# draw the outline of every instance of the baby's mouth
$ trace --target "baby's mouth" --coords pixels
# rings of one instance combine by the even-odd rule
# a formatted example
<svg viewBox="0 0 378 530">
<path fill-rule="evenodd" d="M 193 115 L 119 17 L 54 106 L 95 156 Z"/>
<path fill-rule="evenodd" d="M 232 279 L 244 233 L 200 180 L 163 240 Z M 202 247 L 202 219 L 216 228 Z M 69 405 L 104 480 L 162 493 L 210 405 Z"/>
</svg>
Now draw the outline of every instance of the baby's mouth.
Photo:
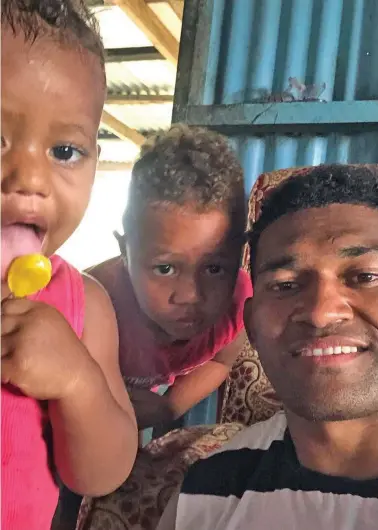
<svg viewBox="0 0 378 530">
<path fill-rule="evenodd" d="M 13 260 L 20 256 L 30 254 L 41 253 L 44 239 L 47 231 L 35 223 L 15 223 L 1 227 L 1 278 L 2 282 L 5 281 L 8 269 Z"/>
</svg>

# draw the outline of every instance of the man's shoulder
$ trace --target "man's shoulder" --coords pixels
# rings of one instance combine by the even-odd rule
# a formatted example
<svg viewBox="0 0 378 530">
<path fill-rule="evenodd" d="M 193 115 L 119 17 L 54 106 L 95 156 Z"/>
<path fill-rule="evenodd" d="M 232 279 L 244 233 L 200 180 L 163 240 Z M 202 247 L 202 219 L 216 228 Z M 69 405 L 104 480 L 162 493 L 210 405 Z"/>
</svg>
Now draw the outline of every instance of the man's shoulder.
<svg viewBox="0 0 378 530">
<path fill-rule="evenodd" d="M 198 462 L 190 468 L 183 483 L 181 493 L 188 494 L 226 496 L 232 491 L 235 496 L 241 496 L 244 482 L 249 479 L 253 468 L 257 468 L 260 461 L 273 444 L 282 444 L 287 426 L 286 417 L 283 412 L 278 412 L 271 419 L 254 425 L 245 429 L 222 448 L 205 459 Z M 226 486 L 227 492 L 223 491 Z"/>
</svg>

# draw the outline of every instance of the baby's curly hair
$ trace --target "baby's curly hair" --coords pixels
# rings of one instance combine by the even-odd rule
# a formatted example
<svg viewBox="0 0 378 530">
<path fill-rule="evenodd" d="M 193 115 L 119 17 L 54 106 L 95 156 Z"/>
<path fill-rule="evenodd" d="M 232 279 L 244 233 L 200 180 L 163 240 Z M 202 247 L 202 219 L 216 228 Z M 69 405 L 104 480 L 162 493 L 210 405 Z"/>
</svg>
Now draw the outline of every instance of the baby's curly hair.
<svg viewBox="0 0 378 530">
<path fill-rule="evenodd" d="M 105 54 L 96 19 L 87 6 L 85 0 L 1 0 L 1 19 L 2 27 L 9 27 L 15 35 L 22 33 L 27 42 L 32 42 L 40 37 L 48 35 L 58 39 L 60 43 L 77 44 L 97 56 L 104 73 Z"/>
<path fill-rule="evenodd" d="M 241 230 L 244 230 L 245 216 L 245 202 L 243 170 L 226 138 L 219 134 L 202 128 L 176 124 L 167 131 L 157 134 L 149 139 L 142 147 L 140 156 L 133 168 L 129 192 L 129 201 L 124 217 L 124 228 L 126 232 L 135 206 L 141 211 L 141 206 L 157 203 L 175 204 L 180 206 L 190 203 L 197 204 L 200 211 L 215 208 L 225 209 L 231 215 L 237 215 L 240 219 Z"/>
</svg>

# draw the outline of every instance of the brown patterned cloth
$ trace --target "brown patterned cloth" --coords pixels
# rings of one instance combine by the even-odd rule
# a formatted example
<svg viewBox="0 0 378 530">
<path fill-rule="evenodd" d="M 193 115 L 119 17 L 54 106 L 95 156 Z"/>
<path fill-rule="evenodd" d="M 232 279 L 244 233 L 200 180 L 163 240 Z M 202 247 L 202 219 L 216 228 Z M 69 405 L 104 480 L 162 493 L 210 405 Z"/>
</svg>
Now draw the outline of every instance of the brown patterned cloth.
<svg viewBox="0 0 378 530">
<path fill-rule="evenodd" d="M 236 434 L 242 430 L 244 425 L 234 423 L 214 426 L 204 426 L 175 430 L 161 438 L 153 441 L 144 449 L 139 452 L 134 468 L 129 478 L 120 488 L 110 495 L 95 500 L 85 499 L 80 512 L 77 530 L 154 530 L 170 497 L 176 488 L 180 485 L 189 466 L 199 459 L 206 456 L 226 443 Z"/>
<path fill-rule="evenodd" d="M 235 363 L 226 382 L 221 415 L 221 422 L 229 422 L 238 421 L 247 426 L 270 418 L 281 406 L 265 374 L 256 351 L 247 341 L 242 352 Z M 262 174 L 257 180 L 252 190 L 249 201 L 247 230 L 250 230 L 260 213 L 262 202 L 277 185 L 291 176 L 307 173 L 310 168 L 304 168 L 284 169 Z M 249 249 L 246 245 L 243 257 L 243 268 L 249 271 Z"/>
</svg>

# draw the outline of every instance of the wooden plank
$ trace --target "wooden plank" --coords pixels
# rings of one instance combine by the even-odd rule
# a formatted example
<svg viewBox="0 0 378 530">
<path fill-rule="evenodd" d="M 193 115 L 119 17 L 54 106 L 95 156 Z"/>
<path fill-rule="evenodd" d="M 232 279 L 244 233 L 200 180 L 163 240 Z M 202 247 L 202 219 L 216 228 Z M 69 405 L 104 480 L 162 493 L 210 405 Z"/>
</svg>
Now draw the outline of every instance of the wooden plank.
<svg viewBox="0 0 378 530">
<path fill-rule="evenodd" d="M 104 127 L 108 130 L 114 134 L 119 138 L 123 140 L 129 140 L 138 146 L 141 146 L 145 141 L 145 137 L 136 130 L 129 127 L 124 123 L 105 110 L 104 110 L 102 115 L 101 122 Z"/>
<path fill-rule="evenodd" d="M 129 171 L 133 168 L 133 163 L 131 162 L 117 162 L 103 161 L 99 161 L 97 168 L 97 171 L 109 172 L 120 171 Z"/>
<path fill-rule="evenodd" d="M 179 47 L 179 43 L 173 36 L 156 15 L 148 6 L 144 0 L 107 0 L 113 5 L 118 5 L 125 13 L 143 32 L 150 41 L 165 58 L 176 66 L 178 61 Z"/>
<path fill-rule="evenodd" d="M 325 125 L 329 128 L 340 125 L 358 125 L 366 127 L 370 125 L 377 127 L 378 121 L 378 101 L 346 101 L 344 102 L 331 102 L 325 103 L 321 102 L 265 103 L 250 103 L 230 105 L 192 105 L 180 110 L 178 118 L 183 119 L 190 125 L 219 128 L 227 127 L 238 128 L 246 127 L 250 130 L 263 127 L 292 127 L 303 126 L 308 127 L 312 126 Z"/>
<path fill-rule="evenodd" d="M 172 103 L 173 99 L 173 95 L 165 94 L 125 94 L 108 94 L 106 104 L 119 105 L 147 105 L 151 104 Z"/>
<path fill-rule="evenodd" d="M 132 62 L 147 61 L 160 60 L 164 60 L 164 58 L 156 48 L 152 46 L 146 47 L 120 48 L 106 49 L 106 55 L 105 59 L 106 63 Z"/>
<path fill-rule="evenodd" d="M 147 5 L 148 4 L 168 4 L 172 9 L 176 15 L 181 21 L 183 17 L 184 5 L 184 0 L 146 0 Z"/>
<path fill-rule="evenodd" d="M 167 2 L 175 13 L 177 17 L 181 20 L 183 19 L 184 1 L 185 0 L 167 0 Z"/>
</svg>

